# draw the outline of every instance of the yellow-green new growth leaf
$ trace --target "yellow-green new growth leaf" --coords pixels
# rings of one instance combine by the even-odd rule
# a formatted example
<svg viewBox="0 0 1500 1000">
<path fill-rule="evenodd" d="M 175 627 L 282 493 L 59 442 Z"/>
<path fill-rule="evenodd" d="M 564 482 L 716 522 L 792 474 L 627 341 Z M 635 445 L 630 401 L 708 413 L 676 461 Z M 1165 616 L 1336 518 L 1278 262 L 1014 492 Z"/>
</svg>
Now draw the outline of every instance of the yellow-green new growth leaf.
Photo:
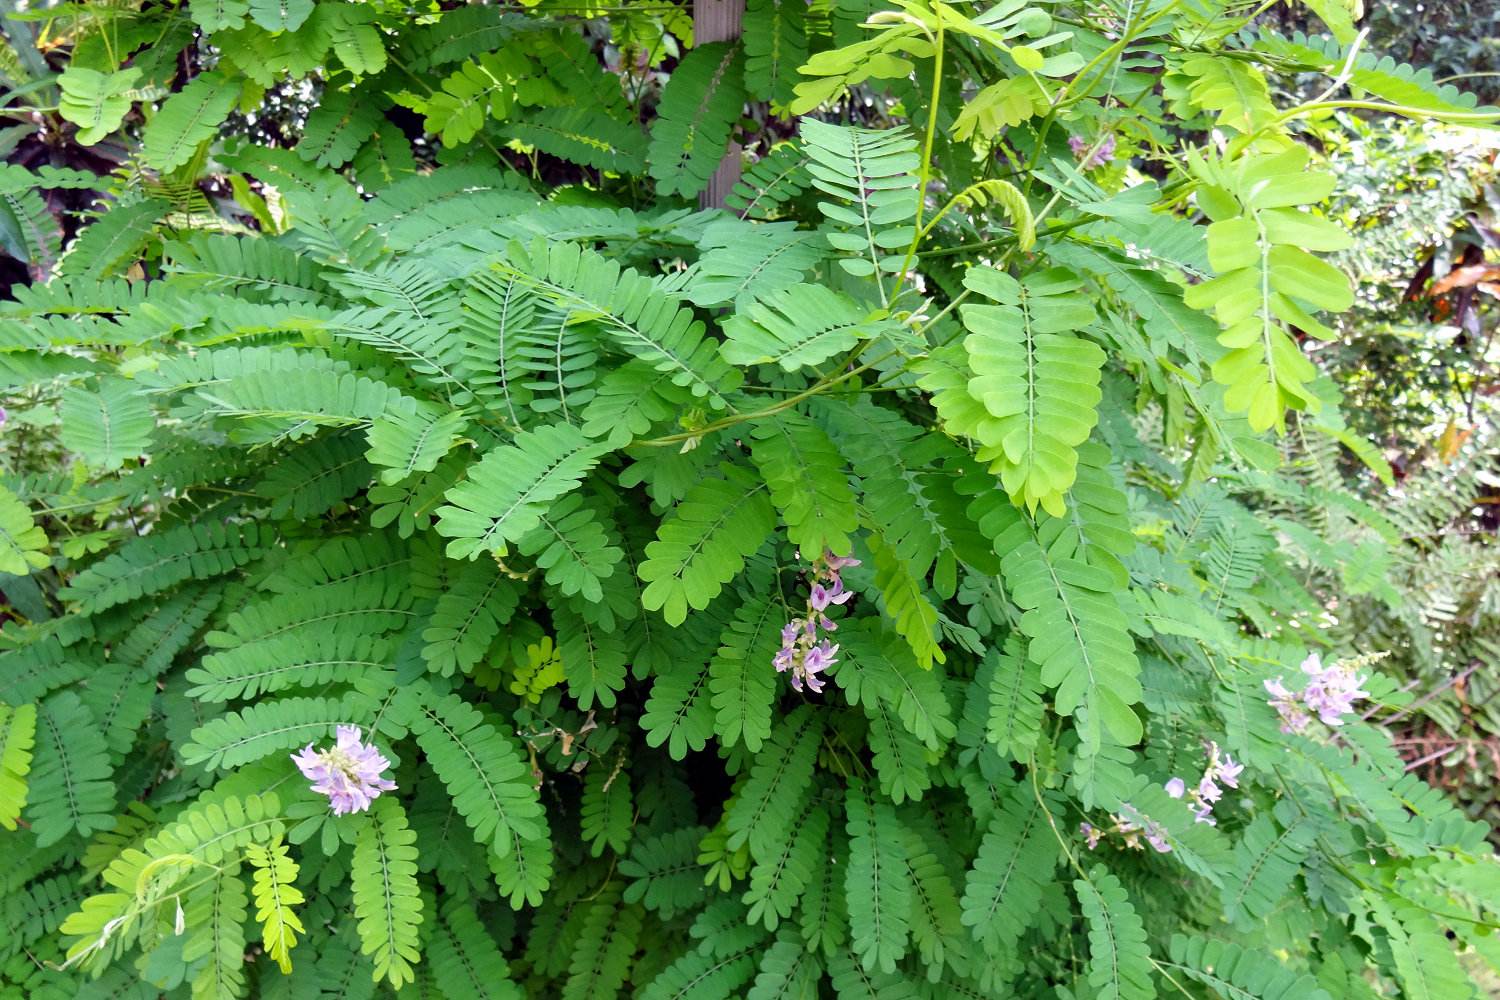
<svg viewBox="0 0 1500 1000">
<path fill-rule="evenodd" d="M 1025 251 L 1032 249 L 1035 243 L 1035 222 L 1030 206 L 1023 192 L 1008 181 L 996 178 L 977 182 L 968 186 L 953 197 L 924 227 L 923 233 L 930 231 L 941 217 L 953 209 L 982 209 L 993 203 L 1005 211 L 1015 233 L 1018 249 Z"/>
<path fill-rule="evenodd" d="M 417 927 L 423 922 L 423 903 L 418 887 L 416 833 L 409 828 L 404 810 L 393 796 L 380 796 L 371 806 L 367 822 L 359 832 L 355 843 L 351 871 L 352 889 L 362 954 L 372 956 L 374 981 L 387 980 L 394 990 L 414 981 L 413 964 L 421 958 Z"/>
<path fill-rule="evenodd" d="M 1102 396 L 1099 386 L 1105 355 L 1099 346 L 1074 334 L 1095 319 L 1094 311 L 1080 292 L 1082 280 L 1059 268 L 1017 280 L 994 268 L 973 267 L 965 274 L 964 287 L 995 302 L 961 306 L 964 325 L 970 332 L 963 342 L 973 374 L 967 386 L 971 396 L 982 404 L 987 415 L 972 426 L 950 428 L 979 440 L 978 459 L 988 462 L 1015 503 L 1034 511 L 1038 505 L 1059 517 L 1065 510 L 1064 495 L 1077 477 L 1077 448 L 1087 440 L 1098 418 L 1096 408 Z"/>
<path fill-rule="evenodd" d="M 1276 109 L 1271 100 L 1268 84 L 1260 69 L 1250 62 L 1206 55 L 1187 60 L 1180 69 L 1194 80 L 1189 88 L 1189 98 L 1196 107 L 1219 113 L 1215 124 L 1220 128 L 1231 128 L 1243 134 L 1252 133 L 1275 117 Z"/>
<path fill-rule="evenodd" d="M 4 486 L 0 486 L 0 572 L 23 577 L 35 569 L 40 569 L 48 565 L 49 561 L 46 551 L 48 540 L 42 528 L 37 525 L 28 507 Z"/>
<path fill-rule="evenodd" d="M 26 802 L 28 789 L 27 776 L 30 769 L 36 726 L 36 706 L 30 703 L 13 707 L 0 703 L 0 826 L 12 831 L 17 829 L 17 821 Z"/>
<path fill-rule="evenodd" d="M 913 576 L 903 560 L 877 535 L 871 535 L 866 541 L 874 557 L 875 584 L 884 602 L 887 614 L 895 623 L 897 632 L 904 638 L 923 669 L 931 669 L 934 662 L 945 662 L 946 658 L 936 639 L 938 612 L 922 591 L 922 582 Z"/>
<path fill-rule="evenodd" d="M 1183 299 L 1191 307 L 1212 311 L 1221 326 L 1220 343 L 1231 350 L 1213 364 L 1213 379 L 1226 387 L 1225 404 L 1233 412 L 1246 412 L 1252 429 L 1282 428 L 1287 408 L 1318 412 L 1322 404 L 1309 386 L 1318 372 L 1297 346 L 1294 331 L 1325 339 L 1334 333 L 1311 314 L 1313 310 L 1343 311 L 1353 304 L 1352 288 L 1346 276 L 1308 251 L 1343 249 L 1350 241 L 1336 226 L 1298 208 L 1323 199 L 1332 187 L 1332 176 L 1307 169 L 1310 154 L 1304 146 L 1294 145 L 1278 153 L 1251 155 L 1230 163 L 1193 156 L 1190 167 L 1200 181 L 1199 204 L 1213 221 L 1207 231 L 1208 260 L 1218 275 L 1187 289 Z"/>
<path fill-rule="evenodd" d="M 998 81 L 984 88 L 973 98 L 966 102 L 954 121 L 953 129 L 955 138 L 963 143 L 969 141 L 976 131 L 985 139 L 993 139 L 1002 129 L 1014 127 L 1047 110 L 1047 96 L 1035 79 L 1028 75 Z"/>
<path fill-rule="evenodd" d="M 84 145 L 93 145 L 118 128 L 134 102 L 129 93 L 140 75 L 140 70 L 134 67 L 108 73 L 71 64 L 57 79 L 62 92 L 58 110 L 62 118 L 79 126 L 77 141 Z"/>
<path fill-rule="evenodd" d="M 299 869 L 297 864 L 291 857 L 279 836 L 266 845 L 250 844 L 246 849 L 246 856 L 254 869 L 253 894 L 256 907 L 255 919 L 262 925 L 262 936 L 268 955 L 277 963 L 283 974 L 291 973 L 290 951 L 297 943 L 297 934 L 304 932 L 304 927 L 292 907 L 304 902 L 304 895 L 294 885 Z"/>
</svg>

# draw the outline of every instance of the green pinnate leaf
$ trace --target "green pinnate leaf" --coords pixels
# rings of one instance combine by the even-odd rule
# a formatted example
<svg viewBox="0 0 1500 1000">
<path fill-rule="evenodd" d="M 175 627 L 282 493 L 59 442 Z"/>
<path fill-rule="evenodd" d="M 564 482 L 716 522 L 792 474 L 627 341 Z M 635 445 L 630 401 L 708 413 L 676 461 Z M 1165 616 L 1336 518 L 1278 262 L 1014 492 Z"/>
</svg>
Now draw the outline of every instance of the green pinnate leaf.
<svg viewBox="0 0 1500 1000">
<path fill-rule="evenodd" d="M 963 342 L 973 374 L 967 388 L 988 414 L 974 426 L 954 428 L 980 442 L 979 459 L 988 463 L 1014 501 L 1033 511 L 1039 505 L 1060 517 L 1065 505 L 1062 498 L 1077 477 L 1077 448 L 1085 442 L 1097 420 L 1100 372 L 1106 356 L 1097 345 L 1076 335 L 1094 320 L 1094 312 L 1077 293 L 1082 283 L 1067 271 L 1053 270 L 1018 280 L 991 268 L 972 268 L 965 275 L 965 287 L 996 304 L 961 306 L 965 326 L 970 332 Z"/>
<path fill-rule="evenodd" d="M 240 88 L 216 71 L 197 76 L 185 87 L 164 102 L 144 130 L 141 156 L 148 165 L 161 172 L 171 171 L 186 164 L 193 156 L 200 145 L 214 137 L 238 100 Z M 264 0 L 252 12 L 253 17 L 260 7 L 304 6 L 310 12 L 313 0 Z"/>
<path fill-rule="evenodd" d="M 417 835 L 407 824 L 405 813 L 396 799 L 388 795 L 377 798 L 370 807 L 368 819 L 357 835 L 351 865 L 351 879 L 361 951 L 372 959 L 374 981 L 387 980 L 394 989 L 414 981 L 413 966 L 420 958 L 418 929 L 423 920 L 423 902 L 417 882 Z"/>
<path fill-rule="evenodd" d="M 62 95 L 58 110 L 62 118 L 79 126 L 77 140 L 84 145 L 93 145 L 117 129 L 133 104 L 132 89 L 140 76 L 140 69 L 128 68 L 109 73 L 71 64 L 60 76 L 58 80 Z"/>
<path fill-rule="evenodd" d="M 736 469 L 725 467 L 725 478 L 703 478 L 661 523 L 657 539 L 648 545 L 637 573 L 646 585 L 641 602 L 648 611 L 660 610 L 668 624 L 679 625 L 686 619 L 689 608 L 702 611 L 743 568 L 745 558 L 759 549 L 772 532 L 776 519 L 764 486 Z"/>
<path fill-rule="evenodd" d="M 25 503 L 8 489 L 0 485 L 0 572 L 22 577 L 51 563 L 47 551 L 48 540 L 42 528 L 36 524 L 33 515 Z"/>
<path fill-rule="evenodd" d="M 1073 882 L 1088 927 L 1089 951 L 1088 980 L 1100 1000 L 1148 1000 L 1156 995 L 1153 968 L 1144 927 L 1119 879 L 1101 866 L 1096 865 L 1085 878 Z"/>
<path fill-rule="evenodd" d="M 850 853 L 844 880 L 852 949 L 865 971 L 892 974 L 910 945 L 910 914 L 915 890 L 907 861 L 904 832 L 894 807 L 871 794 L 860 782 L 850 785 L 845 800 Z"/>
<path fill-rule="evenodd" d="M 548 504 L 576 488 L 605 450 L 569 424 L 552 424 L 518 434 L 511 444 L 492 450 L 468 470 L 466 478 L 443 495 L 448 504 L 438 509 L 438 532 L 452 539 L 446 550 L 452 558 L 474 558 L 481 553 L 498 550 L 508 542 L 516 543 L 539 524 Z"/>
</svg>

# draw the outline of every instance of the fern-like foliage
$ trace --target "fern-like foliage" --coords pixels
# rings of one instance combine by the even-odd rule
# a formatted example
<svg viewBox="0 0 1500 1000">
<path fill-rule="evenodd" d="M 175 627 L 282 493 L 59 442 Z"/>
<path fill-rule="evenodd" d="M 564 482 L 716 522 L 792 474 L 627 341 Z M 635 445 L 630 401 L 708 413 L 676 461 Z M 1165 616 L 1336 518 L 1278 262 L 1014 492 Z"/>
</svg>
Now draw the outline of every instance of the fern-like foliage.
<svg viewBox="0 0 1500 1000">
<path fill-rule="evenodd" d="M 773 678 L 763 669 L 778 647 L 783 608 L 767 594 L 743 591 L 735 617 L 723 630 L 719 647 L 708 665 L 707 682 L 713 713 L 712 731 L 728 746 L 742 741 L 748 752 L 757 753 L 771 734 L 775 690 Z"/>
<path fill-rule="evenodd" d="M 793 413 L 786 413 L 756 425 L 751 453 L 767 485 L 770 498 L 785 523 L 787 537 L 805 552 L 847 555 L 850 550 L 849 534 L 859 523 L 854 494 L 847 484 L 839 454 L 828 436 L 815 424 Z"/>
<path fill-rule="evenodd" d="M 646 610 L 660 610 L 668 624 L 679 625 L 686 619 L 689 606 L 699 611 L 721 592 L 723 584 L 737 576 L 745 558 L 761 547 L 774 526 L 774 512 L 763 485 L 751 483 L 746 476 L 730 471 L 729 478 L 704 480 L 696 485 L 660 526 L 658 538 L 647 546 L 638 574 L 647 585 L 641 596 Z"/>
<path fill-rule="evenodd" d="M 468 559 L 519 540 L 541 522 L 543 505 L 573 490 L 597 461 L 601 450 L 570 424 L 555 424 L 519 435 L 512 444 L 494 450 L 470 468 L 467 478 L 444 494 L 449 503 L 438 510 L 438 531 L 454 540 L 448 544 L 449 556 Z"/>
<path fill-rule="evenodd" d="M 512 582 L 492 566 L 481 562 L 465 568 L 456 575 L 451 588 L 439 598 L 428 625 L 424 630 L 422 656 L 431 671 L 450 677 L 457 669 L 468 673 L 481 659 L 516 608 L 518 596 Z"/>
<path fill-rule="evenodd" d="M 778 0 L 753 0 L 747 3 L 743 41 L 745 53 L 745 86 L 755 100 L 769 100 L 781 104 L 789 103 L 796 78 L 795 68 L 807 58 L 807 40 L 806 10 L 796 4 Z"/>
<path fill-rule="evenodd" d="M 741 309 L 753 300 L 770 296 L 797 285 L 808 269 L 823 259 L 825 255 L 814 234 L 799 230 L 791 223 L 751 225 L 725 220 L 707 225 L 699 243 L 700 253 L 687 294 L 696 305 L 709 306 L 733 301 Z M 737 312 L 725 326 L 725 334 L 739 317 Z"/>
<path fill-rule="evenodd" d="M 975 438 L 982 445 L 976 457 L 988 462 L 1016 503 L 1034 511 L 1039 504 L 1057 516 L 1064 512 L 1063 496 L 1076 479 L 1077 447 L 1085 442 L 1097 419 L 1099 371 L 1105 356 L 1098 346 L 1075 334 L 1094 320 L 1093 311 L 1075 296 L 1080 282 L 1067 272 L 1047 272 L 1019 282 L 993 269 L 971 269 L 965 276 L 965 287 L 997 304 L 961 306 L 969 334 L 963 341 L 973 375 L 966 389 L 984 409 L 974 424 L 956 411 L 952 430 Z"/>
<path fill-rule="evenodd" d="M 620 349 L 644 361 L 717 409 L 728 405 L 722 394 L 730 388 L 735 374 L 717 355 L 716 344 L 703 338 L 703 325 L 643 276 L 589 250 L 564 242 L 527 246 L 511 243 L 503 271 L 567 313 L 594 318 Z"/>
<path fill-rule="evenodd" d="M 994 813 L 981 842 L 972 869 L 967 873 L 962 899 L 962 921 L 987 954 L 998 957 L 1008 954 L 1035 918 L 1045 890 L 1053 883 L 1061 852 L 1048 826 L 1047 801 L 1033 797 L 1029 788 L 1016 786 L 1001 792 L 1005 796 Z"/>
<path fill-rule="evenodd" d="M 384 796 L 373 803 L 369 822 L 362 827 L 355 844 L 351 873 L 353 897 L 362 952 L 372 958 L 374 981 L 386 980 L 395 988 L 414 981 L 413 965 L 419 958 L 418 929 L 423 920 L 423 903 L 417 883 L 417 834 L 409 828 L 402 807 L 393 799 Z"/>
<path fill-rule="evenodd" d="M 1268 816 L 1259 816 L 1247 826 L 1235 851 L 1235 867 L 1223 890 L 1226 912 L 1235 922 L 1242 922 L 1241 917 L 1260 918 L 1271 912 L 1286 894 L 1301 868 L 1301 863 L 1316 836 L 1316 828 L 1307 817 L 1293 815 L 1287 812 L 1288 823 L 1282 829 Z"/>
<path fill-rule="evenodd" d="M 39 708 L 36 723 L 36 756 L 32 766 L 28 817 L 39 846 L 45 847 L 74 830 L 83 835 L 112 826 L 116 792 L 107 744 L 94 719 L 76 693 L 66 690 L 53 693 Z"/>
<path fill-rule="evenodd" d="M 756 301 L 726 324 L 726 341 L 721 351 L 726 359 L 737 364 L 775 363 L 788 372 L 818 365 L 883 332 L 883 324 L 870 321 L 868 313 L 846 298 L 821 285 L 795 284 Z"/>
<path fill-rule="evenodd" d="M 183 922 L 188 929 L 183 942 L 183 961 L 202 964 L 192 983 L 194 998 L 236 997 L 242 995 L 245 984 L 244 958 L 246 946 L 244 926 L 248 916 L 249 895 L 242 876 L 239 863 L 228 865 L 221 874 L 189 893 L 184 906 Z"/>
<path fill-rule="evenodd" d="M 363 699 L 350 696 L 343 698 L 293 696 L 258 702 L 240 711 L 227 713 L 193 730 L 191 741 L 182 748 L 183 758 L 190 763 L 201 763 L 210 768 L 233 768 L 277 752 L 314 742 L 331 733 L 337 725 L 366 722 Z"/>
<path fill-rule="evenodd" d="M 236 103 L 239 90 L 234 84 L 214 72 L 197 76 L 188 86 L 164 103 L 144 132 L 142 155 L 148 165 L 163 173 L 187 164 L 201 144 L 213 137 Z M 312 4 L 300 0 L 310 10 Z M 290 5 L 299 0 L 289 0 Z"/>
<path fill-rule="evenodd" d="M 784 143 L 773 148 L 770 153 L 747 169 L 726 200 L 727 205 L 744 217 L 763 219 L 776 217 L 780 205 L 802 193 L 813 183 L 808 170 L 808 157 L 796 143 Z"/>
<path fill-rule="evenodd" d="M 1308 974 L 1299 976 L 1268 955 L 1245 949 L 1237 944 L 1215 940 L 1174 935 L 1170 943 L 1171 967 L 1192 979 L 1209 986 L 1218 996 L 1231 1000 L 1249 996 L 1257 1000 L 1289 1000 L 1305 997 L 1309 1000 L 1325 1000 L 1328 996 Z"/>
<path fill-rule="evenodd" d="M 484 718 L 484 714 L 455 695 L 440 697 L 431 688 L 421 685 L 404 689 L 397 697 L 397 707 L 426 755 L 428 763 L 452 795 L 454 804 L 480 843 L 490 845 L 495 854 L 505 856 L 512 851 L 512 836 L 528 839 L 542 838 L 541 808 L 516 745 Z"/>
<path fill-rule="evenodd" d="M 829 243 L 842 254 L 840 265 L 851 275 L 868 276 L 900 271 L 904 257 L 895 251 L 905 250 L 914 237 L 916 147 L 914 139 L 903 129 L 877 131 L 826 124 L 809 118 L 802 120 L 801 135 L 809 160 L 808 169 L 814 186 L 838 201 L 820 203 L 820 207 L 836 229 L 828 233 Z"/>
<path fill-rule="evenodd" d="M 788 715 L 756 757 L 749 778 L 725 815 L 728 844 L 733 849 L 747 844 L 752 858 L 761 859 L 769 858 L 776 849 L 776 842 L 794 819 L 802 799 L 810 788 L 817 748 L 822 737 L 822 725 L 811 712 L 795 712 Z"/>
<path fill-rule="evenodd" d="M 1155 997 L 1153 971 L 1144 927 L 1119 879 L 1101 866 L 1094 866 L 1087 879 L 1075 880 L 1074 887 L 1089 928 L 1090 953 L 1088 979 L 1098 997 L 1113 1000 Z"/>
<path fill-rule="evenodd" d="M 464 995 L 493 1000 L 519 1000 L 524 994 L 510 978 L 508 965 L 492 938 L 472 911 L 457 907 L 449 909 L 440 928 L 432 936 L 429 948 L 438 988 L 446 995 Z"/>
<path fill-rule="evenodd" d="M 721 42 L 698 46 L 677 65 L 663 93 L 648 150 L 651 175 L 656 178 L 659 194 L 692 197 L 705 189 L 729 142 L 730 130 L 744 105 L 743 57 L 738 47 Z"/>
<path fill-rule="evenodd" d="M 34 705 L 26 704 L 12 707 L 0 703 L 0 749 L 0 824 L 8 830 L 15 830 L 22 810 L 26 803 L 28 790 L 27 777 L 31 764 L 38 713 Z"/>
<path fill-rule="evenodd" d="M 701 865 L 697 862 L 698 844 L 704 832 L 700 827 L 689 827 L 654 836 L 640 837 L 633 840 L 629 857 L 620 860 L 620 871 L 632 882 L 624 889 L 623 898 L 626 903 L 640 903 L 649 910 L 660 912 L 668 920 L 675 914 L 699 904 L 705 896 Z"/>
<path fill-rule="evenodd" d="M 871 797 L 867 789 L 852 783 L 846 801 L 847 827 L 850 853 L 846 871 L 845 889 L 850 919 L 850 944 L 864 970 L 892 973 L 909 946 L 910 916 L 914 887 L 906 853 L 906 843 L 900 822 L 892 805 Z"/>
<path fill-rule="evenodd" d="M 290 952 L 297 942 L 296 934 L 305 933 L 305 928 L 293 907 L 306 901 L 303 894 L 294 884 L 300 867 L 289 855 L 285 844 L 278 839 L 264 845 L 251 843 L 246 849 L 246 855 L 253 870 L 252 894 L 256 908 L 255 919 L 262 926 L 262 937 L 267 953 L 285 974 L 292 970 Z"/>
<path fill-rule="evenodd" d="M 1213 220 L 1208 239 L 1210 262 L 1218 276 L 1189 290 L 1184 299 L 1193 307 L 1212 308 L 1223 330 L 1218 340 L 1231 351 L 1214 363 L 1214 378 L 1228 388 L 1224 401 L 1231 410 L 1247 412 L 1252 428 L 1283 427 L 1286 408 L 1317 411 L 1322 404 L 1307 385 L 1316 373 L 1290 335 L 1293 327 L 1317 337 L 1329 338 L 1333 333 L 1311 315 L 1317 310 L 1342 311 L 1352 304 L 1353 296 L 1347 277 L 1311 252 L 1343 249 L 1350 244 L 1346 232 L 1299 207 L 1321 200 L 1331 187 L 1331 177 L 1307 170 L 1309 157 L 1304 147 L 1294 146 L 1281 153 L 1256 157 L 1229 165 L 1201 159 L 1196 166 L 1204 185 L 1204 205 Z"/>
<path fill-rule="evenodd" d="M 1495 562 L 1481 531 L 1494 441 L 1455 424 L 1427 469 L 1420 448 L 1396 472 L 1339 411 L 1339 351 L 1301 350 L 1353 296 L 1334 264 L 1348 219 L 1384 211 L 1380 184 L 1323 218 L 1350 111 L 1481 125 L 1500 118 L 1431 77 L 1368 53 L 1349 0 L 1312 0 L 1334 41 L 1268 36 L 1255 5 L 749 1 L 739 41 L 697 39 L 687 8 L 232 0 L 113 3 L 32 5 L 0 38 L 11 116 L 0 183 L 0 713 L 0 996 L 280 997 L 845 998 L 1143 997 L 1461 997 L 1477 993 L 1500 896 L 1487 830 L 1409 767 L 1386 725 L 1489 726 Z M 1483 261 L 1447 270 L 1458 321 L 1482 304 Z M 1290 715 L 1348 671 L 1354 710 Z M 1430 204 L 1489 168 L 1465 150 Z M 1421 662 L 1436 697 L 1404 689 L 1406 662 Z M 354 812 L 328 787 L 359 783 Z"/>
<path fill-rule="evenodd" d="M 37 525 L 28 507 L 9 491 L 0 486 L 0 572 L 20 576 L 44 567 L 51 561 L 46 553 L 47 539 L 44 529 Z"/>
</svg>

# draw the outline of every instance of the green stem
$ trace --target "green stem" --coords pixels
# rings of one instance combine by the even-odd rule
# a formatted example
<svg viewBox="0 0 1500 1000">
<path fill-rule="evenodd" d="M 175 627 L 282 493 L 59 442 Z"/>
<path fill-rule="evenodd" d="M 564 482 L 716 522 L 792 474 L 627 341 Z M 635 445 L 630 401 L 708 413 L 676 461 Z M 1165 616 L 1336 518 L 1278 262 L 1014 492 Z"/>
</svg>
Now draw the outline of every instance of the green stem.
<svg viewBox="0 0 1500 1000">
<path fill-rule="evenodd" d="M 931 165 L 940 99 L 944 54 L 944 22 L 939 16 L 936 31 L 933 83 L 923 152 L 919 175 L 918 194 L 913 238 L 904 258 L 895 285 L 897 291 L 903 286 L 921 240 L 925 234 L 923 226 L 927 194 L 931 178 Z"/>
</svg>

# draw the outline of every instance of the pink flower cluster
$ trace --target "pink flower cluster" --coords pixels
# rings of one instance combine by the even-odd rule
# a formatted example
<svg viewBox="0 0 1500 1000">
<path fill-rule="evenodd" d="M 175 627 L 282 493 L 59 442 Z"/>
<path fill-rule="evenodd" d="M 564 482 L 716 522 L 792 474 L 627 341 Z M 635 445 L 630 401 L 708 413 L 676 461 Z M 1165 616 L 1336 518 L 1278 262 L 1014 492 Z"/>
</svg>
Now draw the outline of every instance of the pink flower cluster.
<svg viewBox="0 0 1500 1000">
<path fill-rule="evenodd" d="M 1177 800 L 1189 794 L 1196 822 L 1217 825 L 1211 811 L 1223 795 L 1218 783 L 1232 789 L 1238 789 L 1237 780 L 1245 765 L 1234 762 L 1227 753 L 1221 751 L 1215 742 L 1209 741 L 1205 746 L 1208 763 L 1197 785 L 1189 792 L 1185 781 L 1179 777 L 1172 777 L 1164 786 L 1169 796 Z"/>
<path fill-rule="evenodd" d="M 1314 651 L 1303 662 L 1300 669 L 1309 676 L 1305 687 L 1299 693 L 1288 689 L 1280 676 L 1263 681 L 1266 690 L 1272 697 L 1269 704 L 1276 709 L 1282 720 L 1282 731 L 1289 734 L 1305 733 L 1314 715 L 1327 726 L 1336 727 L 1342 724 L 1343 716 L 1354 711 L 1354 701 L 1370 696 L 1361 686 L 1367 678 L 1356 676 L 1355 665 L 1336 662 L 1324 668 L 1318 654 Z"/>
<path fill-rule="evenodd" d="M 1094 152 L 1081 162 L 1081 169 L 1086 171 L 1103 165 L 1113 160 L 1116 146 L 1114 134 L 1109 134 L 1104 137 Z M 1082 158 L 1094 144 L 1081 136 L 1070 136 L 1069 141 L 1069 146 L 1075 157 Z"/>
<path fill-rule="evenodd" d="M 836 631 L 838 625 L 826 615 L 831 605 L 844 605 L 854 594 L 845 589 L 840 574 L 842 569 L 859 565 L 859 560 L 826 552 L 813 563 L 814 583 L 811 587 L 805 616 L 793 619 L 784 625 L 781 633 L 782 645 L 773 658 L 773 665 L 778 672 L 791 672 L 791 684 L 797 692 L 805 688 L 814 693 L 822 692 L 825 681 L 818 675 L 837 662 L 838 644 L 831 642 L 820 633 Z"/>
<path fill-rule="evenodd" d="M 291 755 L 302 774 L 312 782 L 312 790 L 329 797 L 334 815 L 363 811 L 384 791 L 395 790 L 395 783 L 380 776 L 391 764 L 372 744 L 363 743 L 361 727 L 341 724 L 336 728 L 336 745 L 328 750 L 314 751 L 311 742 L 299 753 Z"/>
<path fill-rule="evenodd" d="M 1111 820 L 1113 825 L 1107 829 L 1097 828 L 1087 822 L 1080 823 L 1080 832 L 1084 835 L 1088 849 L 1093 850 L 1105 836 L 1114 835 L 1120 836 L 1126 846 L 1135 849 L 1142 849 L 1142 838 L 1157 853 L 1169 853 L 1172 849 L 1166 838 L 1166 831 L 1155 822 L 1143 817 L 1138 822 L 1112 813 Z M 1125 803 L 1125 810 L 1134 812 L 1129 805 Z"/>
</svg>

